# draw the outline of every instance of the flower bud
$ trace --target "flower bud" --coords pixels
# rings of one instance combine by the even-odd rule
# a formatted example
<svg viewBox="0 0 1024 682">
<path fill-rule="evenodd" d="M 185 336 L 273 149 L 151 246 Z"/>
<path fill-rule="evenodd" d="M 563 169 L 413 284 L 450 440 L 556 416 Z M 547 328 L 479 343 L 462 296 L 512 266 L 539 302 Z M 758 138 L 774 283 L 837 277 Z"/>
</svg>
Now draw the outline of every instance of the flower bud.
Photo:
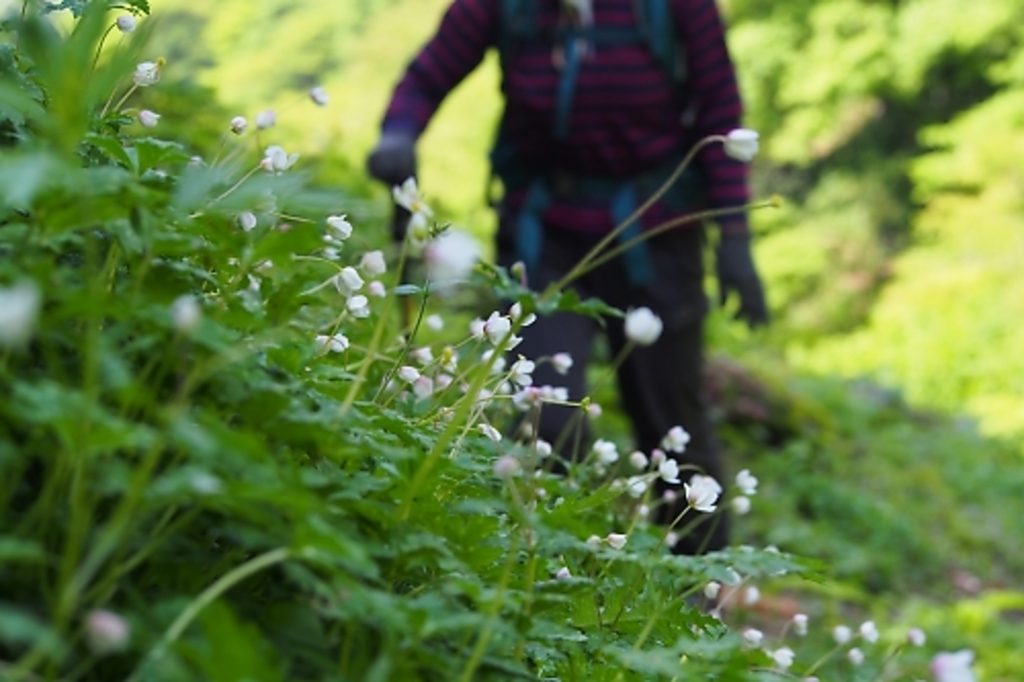
<svg viewBox="0 0 1024 682">
<path fill-rule="evenodd" d="M 138 117 L 139 121 L 144 127 L 151 128 L 155 127 L 162 116 L 148 109 L 139 110 Z"/>
<path fill-rule="evenodd" d="M 103 656 L 122 651 L 127 647 L 130 637 L 130 627 L 128 623 L 122 616 L 107 610 L 93 610 L 87 614 L 85 622 L 85 639 L 90 650 L 97 656 Z"/>
<path fill-rule="evenodd" d="M 134 16 L 130 14 L 126 14 L 118 17 L 116 23 L 117 29 L 126 34 L 135 30 L 136 26 L 136 20 Z"/>
</svg>

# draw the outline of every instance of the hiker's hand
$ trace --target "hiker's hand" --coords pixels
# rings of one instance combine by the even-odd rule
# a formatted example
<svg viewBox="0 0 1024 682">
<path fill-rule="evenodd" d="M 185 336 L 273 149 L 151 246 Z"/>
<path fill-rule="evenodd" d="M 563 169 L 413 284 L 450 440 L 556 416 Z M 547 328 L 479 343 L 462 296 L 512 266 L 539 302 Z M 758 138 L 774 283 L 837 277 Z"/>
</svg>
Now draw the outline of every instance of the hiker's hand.
<svg viewBox="0 0 1024 682">
<path fill-rule="evenodd" d="M 720 301 L 723 305 L 734 291 L 738 295 L 741 303 L 736 317 L 745 321 L 751 328 L 768 324 L 769 316 L 762 285 L 754 264 L 750 249 L 750 234 L 723 234 L 716 249 L 716 268 L 719 287 Z"/>
<path fill-rule="evenodd" d="M 413 138 L 407 135 L 399 133 L 384 133 L 367 160 L 367 171 L 375 178 L 391 186 L 398 185 L 407 179 L 416 175 L 416 167 L 415 144 Z"/>
</svg>

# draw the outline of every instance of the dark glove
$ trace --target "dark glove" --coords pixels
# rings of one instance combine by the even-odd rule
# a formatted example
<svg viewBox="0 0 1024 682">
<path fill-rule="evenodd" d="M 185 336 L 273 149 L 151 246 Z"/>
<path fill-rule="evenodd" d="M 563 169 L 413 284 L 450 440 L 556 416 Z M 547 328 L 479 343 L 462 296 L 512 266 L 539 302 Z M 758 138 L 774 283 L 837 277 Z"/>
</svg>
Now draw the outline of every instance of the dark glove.
<svg viewBox="0 0 1024 682">
<path fill-rule="evenodd" d="M 745 321 L 752 328 L 767 324 L 770 320 L 762 285 L 753 261 L 750 248 L 750 235 L 745 233 L 722 235 L 716 250 L 716 268 L 719 285 L 720 301 L 723 305 L 733 291 L 738 294 L 741 303 L 736 317 Z"/>
<path fill-rule="evenodd" d="M 376 146 L 367 159 L 367 169 L 370 174 L 379 180 L 392 186 L 400 184 L 410 177 L 415 176 L 417 167 L 415 152 L 415 143 L 413 138 L 405 134 L 397 133 L 384 133 Z"/>
</svg>

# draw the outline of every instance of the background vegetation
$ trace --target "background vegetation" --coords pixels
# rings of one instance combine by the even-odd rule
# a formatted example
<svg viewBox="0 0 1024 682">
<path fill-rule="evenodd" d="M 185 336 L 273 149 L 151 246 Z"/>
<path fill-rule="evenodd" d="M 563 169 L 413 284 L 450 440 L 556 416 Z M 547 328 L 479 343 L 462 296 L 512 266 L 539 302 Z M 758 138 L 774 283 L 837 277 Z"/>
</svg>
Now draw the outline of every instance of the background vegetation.
<svg viewBox="0 0 1024 682">
<path fill-rule="evenodd" d="M 712 319 L 713 361 L 708 384 L 735 468 L 750 466 L 764 485 L 752 514 L 738 523 L 741 540 L 820 559 L 830 579 L 819 584 L 785 578 L 763 588 L 773 598 L 732 618 L 771 630 L 798 609 L 824 623 L 871 616 L 897 630 L 913 624 L 926 628 L 934 648 L 974 647 L 984 680 L 1013 680 L 1023 665 L 1018 632 L 1024 607 L 1024 558 L 1017 545 L 1024 532 L 1024 325 L 1024 170 L 1024 25 L 1024 0 L 990 0 L 968 8 L 951 1 L 789 0 L 771 3 L 734 0 L 725 4 L 748 108 L 748 124 L 761 132 L 765 151 L 755 164 L 757 193 L 784 195 L 784 209 L 755 214 L 759 255 L 776 319 L 771 331 L 751 336 L 719 312 Z M 317 158 L 315 183 L 344 194 L 346 211 L 384 236 L 388 211 L 384 190 L 367 181 L 361 166 L 391 89 L 403 66 L 434 27 L 448 0 L 370 0 L 327 3 L 310 0 L 225 0 L 216 4 L 154 0 L 153 39 L 145 54 L 169 59 L 163 87 L 145 94 L 145 103 L 164 114 L 161 133 L 187 142 L 190 150 L 212 157 L 227 118 L 274 107 L 281 121 L 270 139 Z M 482 201 L 487 149 L 499 107 L 496 66 L 491 59 L 447 102 L 420 146 L 423 186 L 440 215 L 486 240 L 494 224 Z M 333 102 L 325 109 L 306 107 L 305 90 L 324 84 Z M 229 612 L 214 613 L 207 627 L 245 629 Z M 622 425 L 611 410 L 602 435 L 622 437 Z M 610 408 L 615 396 L 605 391 L 597 399 Z"/>
</svg>

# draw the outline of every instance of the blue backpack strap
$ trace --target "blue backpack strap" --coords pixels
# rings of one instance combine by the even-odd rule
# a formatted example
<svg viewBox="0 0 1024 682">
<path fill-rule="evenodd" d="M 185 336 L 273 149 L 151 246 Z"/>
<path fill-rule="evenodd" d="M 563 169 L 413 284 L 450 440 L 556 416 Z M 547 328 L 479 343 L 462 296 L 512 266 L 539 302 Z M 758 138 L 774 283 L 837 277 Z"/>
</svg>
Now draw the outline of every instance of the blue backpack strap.
<svg viewBox="0 0 1024 682">
<path fill-rule="evenodd" d="M 575 32 L 569 31 L 565 36 L 563 45 L 565 61 L 558 88 L 554 121 L 554 137 L 558 140 L 563 140 L 568 137 L 569 125 L 574 98 L 576 82 L 582 56 L 582 44 Z"/>
<path fill-rule="evenodd" d="M 519 43 L 535 39 L 539 36 L 539 15 L 538 0 L 499 0 L 501 4 L 501 15 L 498 25 L 498 34 L 496 40 L 496 44 L 499 54 L 499 58 L 503 68 L 508 64 Z"/>
<path fill-rule="evenodd" d="M 553 198 L 546 179 L 542 176 L 538 176 L 530 184 L 517 218 L 516 247 L 517 258 L 525 265 L 527 273 L 534 274 L 539 264 L 544 239 L 543 216 Z"/>
<path fill-rule="evenodd" d="M 654 272 L 648 241 L 641 241 L 626 250 L 621 256 L 625 265 L 628 280 L 630 285 L 634 287 L 643 287 L 653 283 Z M 625 182 L 612 198 L 610 209 L 613 224 L 617 225 L 629 217 L 638 207 L 634 184 L 630 182 Z M 617 236 L 618 243 L 624 243 L 641 236 L 642 230 L 639 221 L 635 220 Z"/>
<path fill-rule="evenodd" d="M 651 51 L 666 72 L 678 86 L 687 80 L 688 70 L 684 51 L 680 48 L 670 4 L 671 0 L 634 0 L 634 12 L 638 26 L 645 35 Z"/>
</svg>

